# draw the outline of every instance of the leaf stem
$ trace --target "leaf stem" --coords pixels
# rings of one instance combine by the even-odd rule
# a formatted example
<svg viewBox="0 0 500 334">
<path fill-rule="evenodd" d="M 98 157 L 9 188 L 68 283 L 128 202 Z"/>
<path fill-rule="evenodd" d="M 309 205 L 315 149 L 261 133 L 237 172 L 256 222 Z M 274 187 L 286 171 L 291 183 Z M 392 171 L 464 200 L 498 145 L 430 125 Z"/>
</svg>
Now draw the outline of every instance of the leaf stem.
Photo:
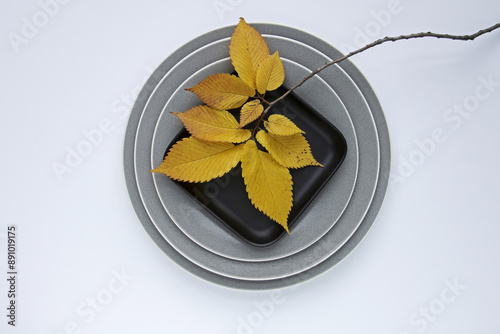
<svg viewBox="0 0 500 334">
<path fill-rule="evenodd" d="M 278 98 L 270 103 L 261 115 L 265 115 L 273 105 L 282 100 L 292 92 L 303 84 L 312 77 L 328 67 L 341 62 L 359 53 L 376 46 L 390 41 L 393 42 L 412 39 L 431 37 L 441 39 L 445 39 L 466 41 L 473 40 L 482 35 L 493 31 L 500 28 L 500 23 L 496 23 L 488 28 L 483 29 L 469 35 L 458 35 L 444 34 L 429 32 L 423 32 L 410 34 L 391 37 L 387 36 L 364 46 L 345 55 L 337 59 L 330 61 L 313 71 L 294 86 L 292 87 Z M 257 125 L 262 121 L 262 116 Z"/>
<path fill-rule="evenodd" d="M 264 97 L 264 95 L 262 95 L 259 93 L 257 93 L 257 97 L 263 102 L 269 105 L 270 103 L 271 105 L 271 103 L 267 101 Z"/>
<path fill-rule="evenodd" d="M 255 137 L 255 133 L 263 119 L 266 114 L 266 110 L 270 109 L 268 108 L 270 107 L 266 108 L 267 109 L 263 111 L 256 124 L 253 130 L 252 129 L 252 133 L 251 138 L 253 138 Z"/>
</svg>

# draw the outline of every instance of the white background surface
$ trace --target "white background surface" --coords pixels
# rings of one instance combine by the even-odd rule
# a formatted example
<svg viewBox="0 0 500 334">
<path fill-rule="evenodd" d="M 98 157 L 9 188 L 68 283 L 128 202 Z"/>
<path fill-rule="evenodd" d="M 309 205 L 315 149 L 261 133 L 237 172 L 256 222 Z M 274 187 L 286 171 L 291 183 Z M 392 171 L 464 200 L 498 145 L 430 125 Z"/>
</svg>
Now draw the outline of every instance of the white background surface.
<svg viewBox="0 0 500 334">
<path fill-rule="evenodd" d="M 179 268 L 158 250 L 143 230 L 128 200 L 122 169 L 122 145 L 131 96 L 158 64 L 181 45 L 208 31 L 236 23 L 241 15 L 249 22 L 266 22 L 287 25 L 310 32 L 337 47 L 359 46 L 364 34 L 370 41 L 388 35 L 426 31 L 453 33 L 471 33 L 500 21 L 498 0 L 464 1 L 272 1 L 229 0 L 189 1 L 72 1 L 58 5 L 57 12 L 27 37 L 23 37 L 23 27 L 43 11 L 39 2 L 33 0 L 17 2 L 3 0 L 0 14 L 1 100 L 0 142 L 2 149 L 0 200 L 0 277 L 6 277 L 6 226 L 17 224 L 18 252 L 17 327 L 7 326 L 7 280 L 0 279 L 0 328 L 2 333 L 298 333 L 500 333 L 499 241 L 500 137 L 498 133 L 500 117 L 500 31 L 471 42 L 436 40 L 417 40 L 386 44 L 351 58 L 367 78 L 380 99 L 390 130 L 393 157 L 391 186 L 379 216 L 365 240 L 346 260 L 325 274 L 294 289 L 284 289 L 280 293 L 236 291 L 206 283 Z M 108 118 L 112 129 L 74 169 L 58 178 L 52 167 L 55 161 L 64 164 L 69 150 L 74 149 L 85 139 L 83 132 L 95 129 Z M 444 138 L 422 161 L 416 141 L 428 140 L 435 129 L 441 129 Z M 394 7 L 398 11 L 379 23 L 374 14 Z M 466 118 L 458 115 L 452 107 L 465 104 L 471 111 Z M 127 274 L 124 283 L 114 279 L 119 271 Z M 15 47 L 12 34 L 26 39 Z M 482 80 L 496 82 L 489 91 Z M 419 161 L 410 168 L 403 161 Z M 256 305 L 268 305 L 265 312 Z"/>
</svg>

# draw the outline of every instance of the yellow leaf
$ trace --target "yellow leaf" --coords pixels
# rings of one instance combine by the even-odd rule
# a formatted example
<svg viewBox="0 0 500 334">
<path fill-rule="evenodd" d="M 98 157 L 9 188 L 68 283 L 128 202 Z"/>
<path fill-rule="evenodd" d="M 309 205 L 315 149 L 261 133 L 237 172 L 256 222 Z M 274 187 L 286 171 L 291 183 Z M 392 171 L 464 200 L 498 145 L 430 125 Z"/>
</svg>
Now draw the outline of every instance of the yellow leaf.
<svg viewBox="0 0 500 334">
<path fill-rule="evenodd" d="M 262 113 L 264 109 L 262 105 L 259 100 L 253 100 L 249 102 L 248 102 L 242 106 L 240 116 L 240 122 L 239 127 L 241 128 L 246 125 L 257 119 Z"/>
<path fill-rule="evenodd" d="M 243 144 L 237 145 L 236 146 L 231 143 L 223 143 L 207 142 L 199 140 L 193 137 L 189 137 L 182 140 L 173 145 L 169 151 L 162 164 L 150 172 L 163 173 L 175 180 L 189 182 L 205 182 L 217 177 L 219 177 L 227 173 L 239 163 L 243 150 Z"/>
<path fill-rule="evenodd" d="M 268 153 L 259 150 L 254 140 L 250 140 L 243 144 L 244 150 L 241 160 L 242 174 L 249 198 L 254 206 L 266 215 L 281 225 L 288 231 L 287 219 L 292 206 L 292 178 L 289 170 L 279 164 Z"/>
<path fill-rule="evenodd" d="M 250 138 L 251 134 L 250 130 L 244 129 L 239 129 L 239 124 L 232 114 L 224 110 L 216 110 L 207 106 L 196 106 L 189 110 L 181 113 L 171 113 L 180 119 L 191 135 L 201 140 L 219 142 L 243 142 Z"/>
<path fill-rule="evenodd" d="M 269 49 L 266 42 L 259 32 L 245 22 L 244 18 L 240 18 L 240 22 L 235 29 L 232 35 L 229 47 L 230 58 L 235 69 L 241 79 L 250 86 L 255 89 L 256 88 L 255 75 L 257 71 L 257 68 L 261 61 L 269 55 Z"/>
<path fill-rule="evenodd" d="M 236 108 L 241 106 L 246 102 L 248 98 L 255 95 L 255 90 L 244 82 L 243 80 L 233 75 L 225 73 L 215 74 L 209 76 L 196 85 L 185 90 L 190 91 L 197 95 L 204 103 L 213 108 L 223 110 Z"/>
<path fill-rule="evenodd" d="M 272 114 L 264 124 L 265 128 L 271 133 L 277 135 L 285 136 L 292 135 L 298 133 L 305 133 L 301 129 L 296 126 L 291 120 L 284 116 L 279 114 Z"/>
<path fill-rule="evenodd" d="M 299 168 L 310 165 L 324 167 L 316 161 L 311 152 L 309 144 L 305 137 L 300 133 L 289 136 L 281 136 L 269 134 L 262 130 L 257 133 L 256 138 L 262 146 L 264 146 L 274 159 L 283 166 L 287 168 Z"/>
<path fill-rule="evenodd" d="M 284 81 L 285 74 L 282 62 L 279 56 L 278 50 L 274 54 L 262 60 L 257 69 L 256 74 L 256 88 L 259 93 L 263 94 L 267 91 L 271 91 L 276 89 L 282 85 Z"/>
</svg>

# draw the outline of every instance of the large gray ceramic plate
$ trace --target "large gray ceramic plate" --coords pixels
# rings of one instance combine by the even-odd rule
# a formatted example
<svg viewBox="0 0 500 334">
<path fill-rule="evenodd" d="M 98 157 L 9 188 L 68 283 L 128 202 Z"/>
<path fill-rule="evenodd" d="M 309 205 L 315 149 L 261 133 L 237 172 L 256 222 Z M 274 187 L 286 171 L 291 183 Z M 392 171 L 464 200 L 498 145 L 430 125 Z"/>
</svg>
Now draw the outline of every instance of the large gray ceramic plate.
<svg viewBox="0 0 500 334">
<path fill-rule="evenodd" d="M 355 192 L 353 197 L 341 219 L 348 219 L 347 210 L 353 206 L 352 212 L 358 209 L 363 213 L 368 209 L 366 216 L 362 215 L 353 223 L 356 227 L 361 223 L 360 227 L 347 234 L 352 237 L 346 241 L 338 242 L 338 237 L 345 234 L 345 227 L 341 225 L 340 221 L 317 242 L 297 255 L 303 255 L 302 260 L 297 262 L 313 264 L 302 268 L 302 270 L 285 276 L 281 274 L 274 276 L 251 277 L 247 279 L 246 274 L 241 275 L 237 272 L 228 272 L 227 277 L 202 269 L 200 265 L 206 267 L 211 264 L 197 262 L 199 266 L 184 257 L 173 248 L 166 239 L 161 238 L 150 217 L 147 213 L 142 202 L 136 180 L 136 176 L 140 179 L 141 172 L 135 171 L 134 160 L 134 150 L 139 119 L 151 94 L 165 74 L 187 55 L 210 43 L 230 35 L 233 27 L 221 29 L 200 37 L 181 48 L 165 61 L 149 79 L 139 97 L 130 118 L 125 140 L 124 164 L 127 184 L 132 202 L 139 218 L 145 229 L 158 246 L 177 263 L 189 271 L 212 282 L 231 287 L 253 289 L 266 289 L 286 286 L 306 280 L 319 274 L 337 263 L 350 252 L 361 239 L 372 223 L 381 205 L 387 185 L 390 161 L 388 133 L 383 115 L 375 95 L 362 75 L 348 62 L 343 63 L 342 67 L 360 89 L 368 104 L 375 119 L 377 128 L 379 133 L 374 142 L 380 144 L 380 161 L 371 159 L 368 154 L 360 149 L 360 162 L 366 161 L 369 167 L 366 172 L 359 173 L 358 179 L 363 178 L 365 174 L 370 174 L 369 178 L 371 182 L 377 184 L 372 203 L 370 195 L 361 202 Z M 331 58 L 336 58 L 340 55 L 337 51 L 327 44 L 305 33 L 290 28 L 272 25 L 254 25 L 264 34 L 286 37 L 303 43 L 327 55 Z M 323 72 L 324 77 L 333 76 L 338 69 L 332 69 L 333 73 Z M 309 210 L 308 214 L 329 214 L 326 212 L 315 212 L 318 210 Z M 369 138 L 359 135 L 360 146 Z M 281 261 L 268 261 L 261 264 L 269 263 L 273 265 Z M 357 120 L 353 118 L 356 127 L 356 122 L 367 123 L 371 122 Z M 186 254 L 185 249 L 183 255 L 190 257 L 194 254 Z M 376 182 L 380 170 L 380 182 Z M 339 251 L 335 252 L 336 248 L 343 246 Z M 159 111 L 164 106 L 158 104 Z M 214 257 L 218 262 L 220 258 Z M 258 264 L 250 262 L 253 266 Z M 256 279 L 261 281 L 248 281 Z M 149 141 L 153 138 L 151 134 Z"/>
<path fill-rule="evenodd" d="M 325 259 L 338 249 L 354 232 L 363 218 L 368 208 L 375 189 L 378 173 L 379 160 L 378 151 L 378 138 L 370 110 L 358 88 L 343 71 L 334 67 L 327 72 L 333 72 L 324 79 L 332 86 L 334 91 L 344 89 L 348 94 L 341 98 L 353 119 L 358 139 L 363 142 L 359 144 L 359 154 L 364 156 L 363 162 L 359 164 L 358 176 L 352 199 L 337 223 L 342 225 L 342 229 L 336 232 L 336 242 L 327 249 L 315 245 L 289 256 L 270 261 L 252 262 L 235 260 L 217 255 L 193 242 L 179 231 L 164 207 L 158 204 L 158 198 L 154 191 L 153 177 L 159 185 L 157 189 L 165 189 L 170 185 L 173 192 L 167 193 L 163 198 L 170 208 L 178 208 L 187 198 L 170 179 L 160 174 L 152 174 L 148 172 L 161 163 L 165 149 L 169 142 L 158 147 L 155 162 L 149 159 L 152 147 L 151 140 L 151 124 L 156 123 L 160 115 L 169 113 L 159 113 L 153 106 L 157 105 L 156 101 L 163 101 L 168 97 L 167 90 L 171 85 L 179 91 L 184 86 L 180 86 L 174 81 L 178 77 L 176 69 L 183 68 L 182 63 L 178 63 L 173 76 L 165 76 L 151 96 L 143 111 L 136 137 L 136 167 L 138 184 L 143 203 L 159 231 L 174 248 L 190 260 L 208 270 L 229 277 L 252 280 L 274 279 L 293 275 L 312 267 Z M 297 223 L 298 226 L 306 225 L 308 233 L 314 232 L 320 237 L 326 232 L 316 227 L 327 224 L 330 228 L 335 221 L 332 217 L 331 202 L 335 201 L 336 191 L 325 192 L 321 191 L 319 198 L 323 198 L 322 205 L 316 206 L 318 197 L 313 201 L 306 214 L 302 215 Z M 309 82 L 297 91 L 297 94 L 315 93 L 303 97 L 307 101 L 312 101 L 322 93 L 317 84 L 312 86 Z M 308 74 L 305 70 L 297 66 L 287 66 L 287 75 L 298 80 Z M 294 53 L 308 59 L 314 58 L 312 52 L 303 53 L 304 45 L 297 44 Z M 192 71 L 200 66 L 190 54 L 188 67 Z M 204 64 L 208 63 L 207 47 L 203 51 Z M 339 196 L 343 190 L 350 191 L 352 184 L 345 188 L 337 188 Z M 210 220 L 192 221 L 197 224 L 210 224 Z M 266 246 L 269 251 L 273 249 L 288 244 Z M 290 237 L 288 242 L 295 242 L 301 238 Z M 210 235 L 215 239 L 220 239 L 221 233 Z M 202 79 L 195 76 L 193 84 Z M 319 80 L 313 77 L 312 83 Z M 330 114 L 337 110 L 328 110 Z M 271 49 L 273 45 L 268 39 Z M 292 236 L 296 235 L 292 229 Z M 177 119 L 171 119 L 177 123 Z"/>
</svg>

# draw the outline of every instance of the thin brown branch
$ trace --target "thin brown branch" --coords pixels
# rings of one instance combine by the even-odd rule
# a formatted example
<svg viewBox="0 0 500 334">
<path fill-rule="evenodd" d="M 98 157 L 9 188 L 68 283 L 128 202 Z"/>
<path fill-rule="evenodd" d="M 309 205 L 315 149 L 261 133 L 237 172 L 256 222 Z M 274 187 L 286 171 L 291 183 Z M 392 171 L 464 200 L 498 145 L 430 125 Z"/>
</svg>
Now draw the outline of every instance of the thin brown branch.
<svg viewBox="0 0 500 334">
<path fill-rule="evenodd" d="M 262 112 L 262 113 L 259 118 L 253 130 L 252 131 L 251 138 L 254 138 L 255 136 L 256 131 L 259 127 L 259 126 L 263 119 L 266 114 L 266 112 Z M 265 110 L 269 109 L 272 104 L 273 103 L 268 103 L 269 107 Z"/>
<path fill-rule="evenodd" d="M 268 105 L 271 103 L 267 101 L 264 97 L 265 96 L 259 93 L 258 92 L 256 97 L 260 99 L 260 100 Z"/>
<path fill-rule="evenodd" d="M 278 98 L 269 104 L 262 114 L 267 113 L 272 106 L 283 99 L 293 91 L 299 87 L 312 77 L 328 67 L 341 62 L 359 53 L 376 46 L 390 41 L 395 42 L 401 40 L 405 40 L 429 37 L 444 39 L 467 41 L 473 40 L 482 35 L 493 31 L 500 28 L 500 22 L 488 28 L 483 29 L 473 34 L 467 35 L 460 35 L 442 34 L 430 32 L 424 32 L 392 37 L 384 37 L 362 47 L 347 54 L 340 58 L 330 61 L 313 71 L 298 83 Z"/>
</svg>

